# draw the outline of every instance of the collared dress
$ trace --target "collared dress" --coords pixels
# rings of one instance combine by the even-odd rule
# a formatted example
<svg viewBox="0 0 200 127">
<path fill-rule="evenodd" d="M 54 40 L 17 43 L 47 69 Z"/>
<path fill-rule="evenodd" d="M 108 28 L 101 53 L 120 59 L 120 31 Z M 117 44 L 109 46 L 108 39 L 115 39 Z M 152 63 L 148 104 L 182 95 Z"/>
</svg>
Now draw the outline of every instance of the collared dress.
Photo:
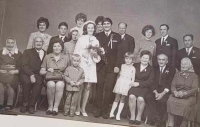
<svg viewBox="0 0 200 127">
<path fill-rule="evenodd" d="M 88 49 L 89 45 L 95 46 L 99 46 L 99 41 L 94 36 L 90 37 L 89 35 L 83 35 L 83 36 L 79 38 L 78 42 L 77 42 L 75 47 L 74 54 L 79 54 L 81 57 L 80 67 L 83 68 L 85 75 L 85 82 L 96 83 L 97 83 L 97 77 L 96 66 L 96 62 L 93 61 L 91 57 L 90 53 Z M 88 58 L 87 59 L 82 55 L 88 55 Z M 92 41 L 89 41 L 90 40 Z"/>
<path fill-rule="evenodd" d="M 49 44 L 49 40 L 50 42 L 51 36 L 49 34 L 45 33 L 44 34 L 38 31 L 39 32 L 34 32 L 30 34 L 28 42 L 27 49 L 30 49 L 34 47 L 33 42 L 34 38 L 37 37 L 42 37 L 44 42 L 42 49 L 46 51 L 47 51 Z"/>
<path fill-rule="evenodd" d="M 198 90 L 198 86 L 199 80 L 198 82 L 198 77 L 194 72 L 190 72 L 188 76 L 184 76 L 178 72 L 177 72 L 174 77 L 171 88 L 172 93 L 169 97 L 168 101 L 167 102 L 167 112 L 172 114 L 185 117 L 185 118 L 190 120 L 194 120 L 196 112 L 196 111 L 193 110 L 194 107 L 197 102 L 196 101 L 196 94 Z M 187 95 L 182 98 L 177 98 L 173 96 L 174 91 L 186 91 L 187 93 Z"/>
<path fill-rule="evenodd" d="M 12 56 L 6 55 L 4 55 L 2 54 L 3 50 L 1 50 L 0 53 L 0 68 L 2 64 L 3 65 L 15 65 L 16 69 L 20 71 L 21 66 L 22 54 L 22 53 L 18 51 L 18 54 L 13 54 Z M 17 88 L 19 81 L 19 75 L 12 75 L 12 79 L 10 83 L 11 87 L 15 90 Z M 11 75 L 5 75 L 0 73 L 0 82 L 3 83 L 5 82 L 7 76 L 9 76 L 10 79 Z"/>
<path fill-rule="evenodd" d="M 64 73 L 65 70 L 68 65 L 69 67 L 69 58 L 65 55 L 61 53 L 60 57 L 58 61 L 55 60 L 54 55 L 53 53 L 48 54 L 50 55 L 46 55 L 41 66 L 41 68 L 46 68 L 46 70 L 49 68 L 57 69 L 63 73 Z"/>
<path fill-rule="evenodd" d="M 140 40 L 136 43 L 136 46 L 134 52 L 135 57 L 134 61 L 135 63 L 139 63 L 140 61 L 140 55 L 142 51 L 147 50 L 151 52 L 152 56 L 154 56 L 156 51 L 156 44 L 150 40 L 147 40 L 144 38 Z M 151 58 L 150 63 L 152 66 L 152 60 Z"/>
</svg>

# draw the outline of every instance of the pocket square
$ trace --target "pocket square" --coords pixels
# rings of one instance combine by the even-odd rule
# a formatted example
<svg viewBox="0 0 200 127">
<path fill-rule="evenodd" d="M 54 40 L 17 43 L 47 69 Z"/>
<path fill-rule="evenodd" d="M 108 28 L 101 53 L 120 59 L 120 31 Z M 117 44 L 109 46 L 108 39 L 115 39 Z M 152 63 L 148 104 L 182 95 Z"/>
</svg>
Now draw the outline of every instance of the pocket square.
<svg viewBox="0 0 200 127">
<path fill-rule="evenodd" d="M 170 44 L 166 44 L 166 46 L 170 46 Z"/>
<path fill-rule="evenodd" d="M 198 58 L 196 57 L 191 57 L 194 58 Z"/>
<path fill-rule="evenodd" d="M 116 40 L 112 40 L 112 42 L 119 42 Z"/>
</svg>

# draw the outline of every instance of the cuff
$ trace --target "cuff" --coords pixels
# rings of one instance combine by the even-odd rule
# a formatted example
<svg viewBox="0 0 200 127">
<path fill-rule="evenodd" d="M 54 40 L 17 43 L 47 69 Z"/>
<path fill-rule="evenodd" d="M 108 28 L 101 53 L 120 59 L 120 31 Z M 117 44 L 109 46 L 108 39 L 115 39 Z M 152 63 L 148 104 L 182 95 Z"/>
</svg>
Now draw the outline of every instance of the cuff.
<svg viewBox="0 0 200 127">
<path fill-rule="evenodd" d="M 165 88 L 164 90 L 167 94 L 169 91 L 169 89 Z"/>
</svg>

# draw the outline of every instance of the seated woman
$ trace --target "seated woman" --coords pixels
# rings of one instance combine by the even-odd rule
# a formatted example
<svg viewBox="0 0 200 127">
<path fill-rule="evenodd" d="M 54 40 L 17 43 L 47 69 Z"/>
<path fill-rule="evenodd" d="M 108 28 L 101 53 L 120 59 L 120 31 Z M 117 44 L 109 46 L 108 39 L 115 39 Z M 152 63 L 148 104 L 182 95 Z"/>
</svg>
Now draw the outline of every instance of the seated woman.
<svg viewBox="0 0 200 127">
<path fill-rule="evenodd" d="M 34 38 L 39 36 L 40 38 L 41 36 L 44 42 L 42 49 L 46 51 L 47 51 L 48 45 L 49 47 L 49 42 L 51 38 L 51 37 L 50 35 L 46 33 L 46 31 L 49 27 L 49 22 L 47 18 L 41 17 L 37 20 L 37 27 L 39 30 L 40 31 L 36 32 L 31 33 L 31 34 L 28 41 L 27 49 L 29 49 L 33 48 L 34 45 L 33 44 L 34 41 L 33 40 Z"/>
<path fill-rule="evenodd" d="M 196 94 L 198 90 L 198 86 L 199 82 L 198 80 L 198 76 L 194 73 L 193 66 L 190 59 L 188 58 L 183 58 L 181 61 L 181 71 L 180 71 L 176 73 L 172 82 L 171 89 L 171 94 L 167 102 L 168 121 L 168 125 L 166 126 L 173 127 L 174 125 L 174 116 L 179 116 L 183 117 L 183 120 L 181 124 L 181 127 L 187 127 L 188 120 L 194 121 L 195 115 L 196 114 L 191 112 L 191 111 L 196 103 Z"/>
<path fill-rule="evenodd" d="M 138 125 L 141 123 L 141 116 L 143 112 L 145 105 L 145 103 L 144 98 L 146 94 L 147 94 L 150 89 L 151 85 L 153 85 L 154 81 L 154 72 L 153 67 L 149 64 L 151 57 L 151 52 L 147 50 L 143 50 L 140 55 L 140 63 L 135 63 L 134 66 L 136 70 L 135 79 L 135 81 L 132 85 L 132 86 L 129 91 L 129 108 L 131 113 L 131 117 L 129 123 L 129 124 L 133 124 Z M 137 107 L 137 117 L 135 112 L 136 108 Z M 137 103 L 137 106 L 136 105 Z"/>
<path fill-rule="evenodd" d="M 63 54 L 61 53 L 64 48 L 64 46 L 62 42 L 54 42 L 53 47 L 53 52 L 46 56 L 45 57 L 41 66 L 40 74 L 42 75 L 46 75 L 46 76 L 45 78 L 47 83 L 46 82 L 47 88 L 48 107 L 48 109 L 46 113 L 48 115 L 52 114 L 53 115 L 57 115 L 58 113 L 58 107 L 60 103 L 60 101 L 62 97 L 65 84 L 63 78 L 61 77 L 63 76 L 59 76 L 60 74 L 63 75 L 64 72 L 67 66 L 69 66 L 69 58 Z M 47 74 L 51 74 L 50 75 L 53 73 L 58 75 L 57 77 L 53 78 L 47 76 Z"/>
<path fill-rule="evenodd" d="M 18 51 L 17 45 L 16 44 L 16 40 L 13 38 L 8 38 L 6 41 L 6 47 L 2 48 L 4 49 L 0 51 L 0 109 L 4 108 L 3 107 L 4 101 L 4 95 L 5 89 L 7 92 L 7 104 L 5 107 L 6 110 L 8 110 L 12 109 L 14 96 L 14 91 L 16 90 L 19 83 L 19 77 L 18 75 L 20 70 L 22 53 Z"/>
</svg>

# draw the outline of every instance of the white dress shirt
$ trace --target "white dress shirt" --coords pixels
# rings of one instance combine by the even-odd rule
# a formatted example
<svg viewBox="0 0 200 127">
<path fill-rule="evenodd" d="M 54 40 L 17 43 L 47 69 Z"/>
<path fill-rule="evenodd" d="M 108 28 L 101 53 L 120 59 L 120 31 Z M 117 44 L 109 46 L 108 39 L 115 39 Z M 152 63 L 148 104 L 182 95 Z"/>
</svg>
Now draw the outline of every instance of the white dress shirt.
<svg viewBox="0 0 200 127">
<path fill-rule="evenodd" d="M 42 60 L 44 56 L 44 52 L 41 48 L 41 50 L 36 50 L 39 54 L 40 60 Z"/>
</svg>

